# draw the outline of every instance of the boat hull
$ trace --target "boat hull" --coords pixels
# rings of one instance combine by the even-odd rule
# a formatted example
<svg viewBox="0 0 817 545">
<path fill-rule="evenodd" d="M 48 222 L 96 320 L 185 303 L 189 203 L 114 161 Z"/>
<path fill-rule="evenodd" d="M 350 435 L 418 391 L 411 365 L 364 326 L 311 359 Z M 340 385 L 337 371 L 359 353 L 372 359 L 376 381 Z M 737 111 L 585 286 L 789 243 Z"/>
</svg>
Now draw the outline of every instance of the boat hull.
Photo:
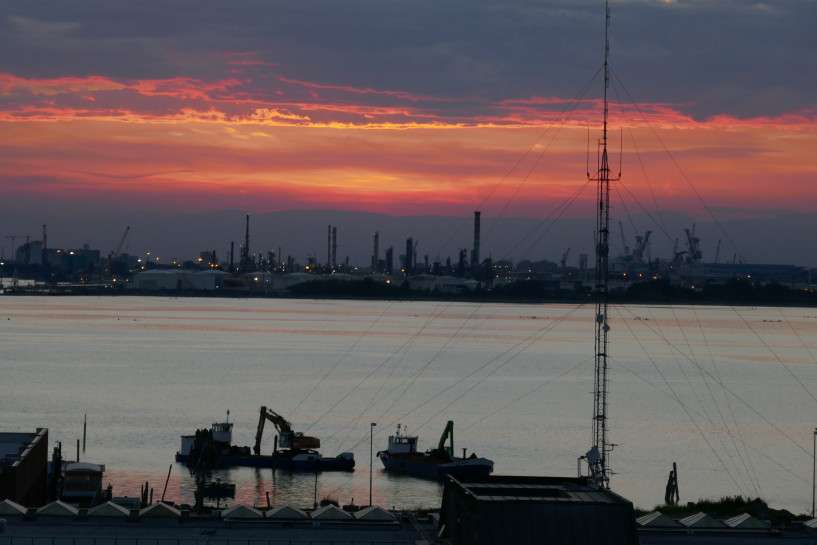
<svg viewBox="0 0 817 545">
<path fill-rule="evenodd" d="M 339 471 L 352 470 L 355 465 L 355 459 L 343 456 L 330 458 L 302 454 L 297 456 L 273 455 L 220 455 L 216 457 L 216 463 L 218 467 L 254 467 L 306 471 Z M 187 463 L 189 456 L 178 452 L 175 457 L 176 462 Z"/>
<path fill-rule="evenodd" d="M 483 458 L 459 459 L 452 458 L 448 460 L 442 459 L 436 459 L 428 456 L 420 455 L 392 454 L 381 451 L 378 455 L 386 470 L 432 479 L 443 479 L 449 475 L 456 477 L 477 477 L 490 475 L 493 470 L 493 461 Z"/>
</svg>

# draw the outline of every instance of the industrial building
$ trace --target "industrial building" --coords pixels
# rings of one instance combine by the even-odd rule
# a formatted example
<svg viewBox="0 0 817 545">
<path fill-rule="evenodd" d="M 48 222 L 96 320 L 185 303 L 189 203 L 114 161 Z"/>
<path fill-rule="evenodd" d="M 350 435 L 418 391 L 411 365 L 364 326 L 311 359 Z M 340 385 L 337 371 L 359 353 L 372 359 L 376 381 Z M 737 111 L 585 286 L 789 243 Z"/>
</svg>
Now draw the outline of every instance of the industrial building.
<svg viewBox="0 0 817 545">
<path fill-rule="evenodd" d="M 481 478 L 457 479 L 450 477 L 445 485 L 440 514 L 440 533 L 454 545 L 480 544 L 486 545 L 558 543 L 569 545 L 637 545 L 638 539 L 632 503 L 609 490 L 589 485 L 584 478 L 510 476 L 490 476 Z"/>
<path fill-rule="evenodd" d="M 149 291 L 174 290 L 214 290 L 221 289 L 225 283 L 224 278 L 229 274 L 219 270 L 196 271 L 177 269 L 151 269 L 134 273 L 134 289 Z"/>
<path fill-rule="evenodd" d="M 31 506 L 40 506 L 46 503 L 48 499 L 48 481 L 47 476 L 48 454 L 48 429 L 39 427 L 34 433 L 14 432 L 0 432 L 0 501 L 8 499 L 19 504 Z"/>
</svg>

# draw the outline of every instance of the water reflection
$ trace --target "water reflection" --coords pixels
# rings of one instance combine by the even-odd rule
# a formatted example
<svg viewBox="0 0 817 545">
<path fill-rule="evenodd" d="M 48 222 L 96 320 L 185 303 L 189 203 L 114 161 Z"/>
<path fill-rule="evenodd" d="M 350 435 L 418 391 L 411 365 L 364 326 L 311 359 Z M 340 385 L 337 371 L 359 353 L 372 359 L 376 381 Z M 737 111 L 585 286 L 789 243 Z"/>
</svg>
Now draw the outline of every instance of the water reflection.
<svg viewBox="0 0 817 545">
<path fill-rule="evenodd" d="M 326 499 L 336 501 L 341 505 L 353 504 L 368 505 L 369 483 L 368 468 L 350 472 L 302 472 L 278 469 L 237 467 L 213 470 L 201 476 L 206 484 L 220 483 L 226 487 L 235 487 L 233 496 L 217 498 L 220 507 L 228 507 L 237 503 L 264 508 L 288 504 L 301 508 L 312 508 L 315 503 Z M 375 467 L 372 482 L 372 495 L 374 504 L 389 508 L 438 507 L 442 496 L 443 483 L 438 481 L 391 473 Z M 114 483 L 114 495 L 119 496 L 137 496 L 140 488 L 147 481 L 154 490 L 154 498 L 159 499 L 164 491 L 168 499 L 180 504 L 195 505 L 197 485 L 196 475 L 188 470 L 183 464 L 175 463 L 166 490 L 159 490 L 167 477 L 159 473 L 138 472 L 133 474 L 110 469 L 106 475 L 108 482 Z M 216 498 L 205 498 L 205 504 L 215 506 Z"/>
</svg>

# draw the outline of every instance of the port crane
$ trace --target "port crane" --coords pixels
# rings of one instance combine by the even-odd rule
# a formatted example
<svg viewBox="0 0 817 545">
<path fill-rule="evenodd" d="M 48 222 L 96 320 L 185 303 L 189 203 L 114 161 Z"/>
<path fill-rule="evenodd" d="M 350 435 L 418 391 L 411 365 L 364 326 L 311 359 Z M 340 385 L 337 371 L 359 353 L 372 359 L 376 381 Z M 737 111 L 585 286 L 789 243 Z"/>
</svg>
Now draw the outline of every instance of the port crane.
<svg viewBox="0 0 817 545">
<path fill-rule="evenodd" d="M 622 245 L 622 256 L 628 261 L 631 259 L 630 250 L 627 244 L 624 231 L 622 222 L 618 220 L 621 235 Z"/>
<path fill-rule="evenodd" d="M 700 261 L 702 256 L 702 253 L 700 249 L 700 238 L 695 236 L 695 225 L 693 224 L 692 230 L 684 229 L 687 239 L 688 255 L 687 260 L 691 263 L 696 263 Z"/>
<path fill-rule="evenodd" d="M 636 238 L 636 247 L 633 252 L 633 256 L 634 260 L 638 263 L 642 263 L 643 259 L 651 234 L 651 230 L 647 230 L 643 236 L 637 235 Z"/>
<path fill-rule="evenodd" d="M 562 255 L 560 262 L 563 277 L 564 276 L 566 275 L 566 263 L 568 256 L 570 252 L 570 248 L 567 248 L 567 249 Z"/>
<path fill-rule="evenodd" d="M 107 261 L 106 276 L 111 276 L 113 273 L 113 261 L 119 258 L 121 251 L 125 241 L 130 229 L 130 226 L 127 226 L 123 234 L 120 239 L 118 244 L 115 250 L 108 254 Z"/>
<path fill-rule="evenodd" d="M 261 441 L 266 420 L 270 421 L 278 431 L 277 445 L 283 449 L 298 450 L 316 448 L 320 448 L 320 439 L 315 437 L 306 436 L 301 432 L 294 432 L 289 421 L 279 414 L 271 410 L 263 405 L 260 409 L 259 421 L 253 451 L 256 455 L 260 455 L 261 451 Z"/>
<path fill-rule="evenodd" d="M 15 247 L 15 239 L 20 238 L 27 235 L 8 235 L 4 237 L 11 240 L 11 255 L 10 260 L 14 261 L 16 260 Z"/>
</svg>

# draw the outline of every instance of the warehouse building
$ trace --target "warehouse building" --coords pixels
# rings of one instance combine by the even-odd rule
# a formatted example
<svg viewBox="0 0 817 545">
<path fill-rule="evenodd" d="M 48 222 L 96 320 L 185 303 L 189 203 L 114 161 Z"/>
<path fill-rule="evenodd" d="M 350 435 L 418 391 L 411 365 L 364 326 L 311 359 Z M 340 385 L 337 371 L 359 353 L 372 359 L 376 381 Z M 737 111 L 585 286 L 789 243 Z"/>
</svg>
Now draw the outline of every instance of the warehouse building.
<svg viewBox="0 0 817 545">
<path fill-rule="evenodd" d="M 445 484 L 440 515 L 440 534 L 450 540 L 453 545 L 479 544 L 485 545 L 558 543 L 568 545 L 638 545 L 638 539 L 632 503 L 610 491 L 589 485 L 584 478 L 508 476 L 490 476 L 481 478 L 450 478 Z"/>
<path fill-rule="evenodd" d="M 0 432 L 0 501 L 8 499 L 16 503 L 33 507 L 44 505 L 48 500 L 48 481 L 47 476 L 48 454 L 48 429 L 39 427 L 35 433 L 9 432 Z"/>
</svg>

